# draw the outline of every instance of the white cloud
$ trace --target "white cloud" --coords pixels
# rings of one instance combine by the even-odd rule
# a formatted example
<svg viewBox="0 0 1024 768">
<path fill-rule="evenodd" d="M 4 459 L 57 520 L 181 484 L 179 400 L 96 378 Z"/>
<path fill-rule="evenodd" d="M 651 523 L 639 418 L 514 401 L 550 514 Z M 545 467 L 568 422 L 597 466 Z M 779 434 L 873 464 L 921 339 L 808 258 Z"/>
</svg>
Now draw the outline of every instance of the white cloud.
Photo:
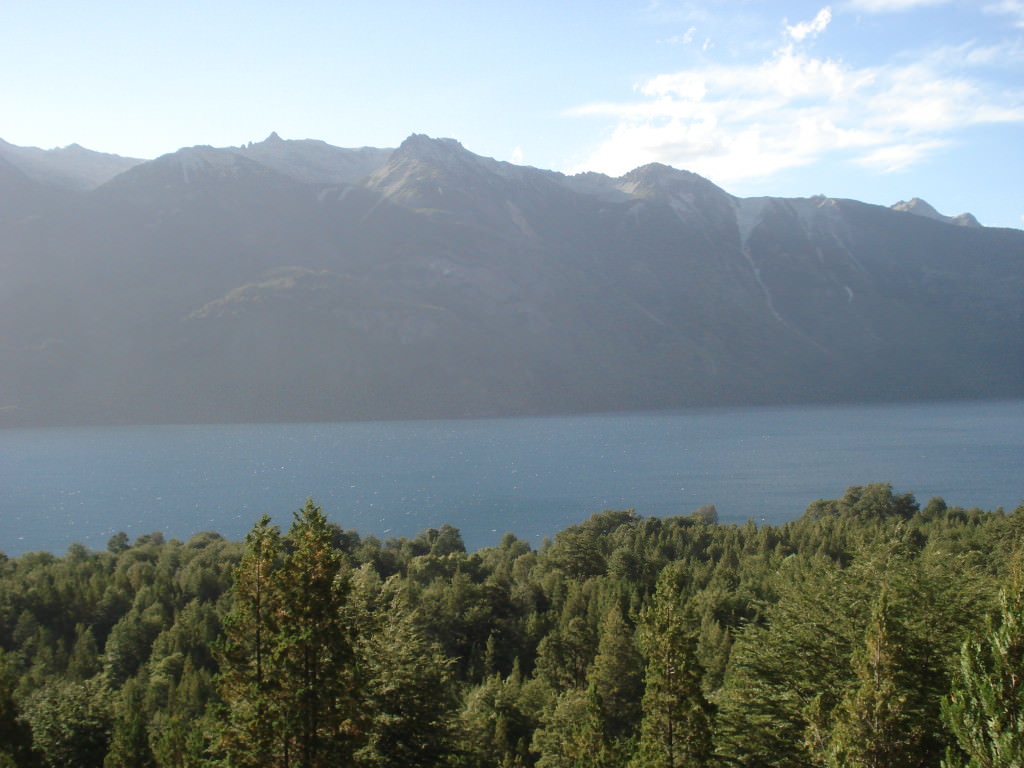
<svg viewBox="0 0 1024 768">
<path fill-rule="evenodd" d="M 947 4 L 951 0 L 850 0 L 849 7 L 853 9 L 873 13 L 902 12 L 918 7 L 942 5 Z"/>
<path fill-rule="evenodd" d="M 795 25 L 786 27 L 786 31 L 790 38 L 796 42 L 800 42 L 809 37 L 814 37 L 818 35 L 826 29 L 832 19 L 831 7 L 825 7 L 819 11 L 815 18 L 809 21 L 801 22 Z"/>
<path fill-rule="evenodd" d="M 882 146 L 867 153 L 857 158 L 856 162 L 861 165 L 885 173 L 889 173 L 901 170 L 909 166 L 935 151 L 948 146 L 949 142 L 937 140 L 930 140 L 917 143 L 899 143 Z"/>
<path fill-rule="evenodd" d="M 988 13 L 1008 15 L 1014 17 L 1014 25 L 1019 28 L 1024 28 L 1024 0 L 1000 0 L 1000 1 L 984 5 L 983 10 Z"/>
<path fill-rule="evenodd" d="M 651 161 L 695 171 L 721 184 L 767 176 L 784 169 L 811 164 L 829 155 L 883 172 L 903 169 L 950 145 L 957 130 L 977 124 L 1024 123 L 1024 90 L 1001 89 L 971 75 L 971 66 L 1019 62 L 1020 50 L 971 44 L 941 49 L 914 60 L 871 67 L 854 67 L 839 59 L 812 56 L 790 41 L 761 61 L 749 64 L 711 65 L 658 75 L 637 85 L 633 102 L 582 105 L 570 114 L 609 117 L 616 121 L 608 136 L 576 170 L 596 170 L 616 175 Z M 786 37 L 794 41 L 825 29 L 830 18 L 821 12 L 813 21 L 786 28 Z"/>
<path fill-rule="evenodd" d="M 690 26 L 684 34 L 680 35 L 675 35 L 667 39 L 665 42 L 675 45 L 677 44 L 684 45 L 688 45 L 692 42 L 697 31 L 695 27 Z"/>
<path fill-rule="evenodd" d="M 522 147 L 517 146 L 513 148 L 510 157 L 510 162 L 516 165 L 522 165 L 524 157 L 524 153 Z"/>
</svg>

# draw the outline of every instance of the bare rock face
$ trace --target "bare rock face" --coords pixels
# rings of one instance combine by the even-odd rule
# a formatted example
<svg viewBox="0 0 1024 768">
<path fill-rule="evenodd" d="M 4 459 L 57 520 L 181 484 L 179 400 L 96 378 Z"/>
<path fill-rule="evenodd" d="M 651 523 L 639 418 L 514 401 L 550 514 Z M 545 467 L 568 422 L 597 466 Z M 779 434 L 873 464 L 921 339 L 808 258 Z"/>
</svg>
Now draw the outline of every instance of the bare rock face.
<svg viewBox="0 0 1024 768">
<path fill-rule="evenodd" d="M 365 419 L 530 414 L 703 405 L 1024 396 L 1024 231 L 981 228 L 969 214 L 946 218 L 919 199 L 888 208 L 833 198 L 735 198 L 702 177 L 655 163 L 614 179 L 600 174 L 568 175 L 481 158 L 453 140 L 414 135 L 395 149 L 343 149 L 313 140 L 290 141 L 273 134 L 262 142 L 234 148 L 194 147 L 128 166 L 97 185 L 52 182 L 79 165 L 75 152 L 47 156 L 53 174 L 0 146 L 0 425 Z"/>
</svg>

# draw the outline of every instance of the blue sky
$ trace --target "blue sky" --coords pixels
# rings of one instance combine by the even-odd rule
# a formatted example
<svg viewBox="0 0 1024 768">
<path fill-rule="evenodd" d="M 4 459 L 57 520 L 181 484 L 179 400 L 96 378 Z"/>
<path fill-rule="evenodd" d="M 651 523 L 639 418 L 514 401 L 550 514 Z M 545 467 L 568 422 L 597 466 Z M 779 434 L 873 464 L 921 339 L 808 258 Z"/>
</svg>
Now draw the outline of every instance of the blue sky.
<svg viewBox="0 0 1024 768">
<path fill-rule="evenodd" d="M 919 195 L 948 215 L 970 210 L 986 225 L 1024 228 L 1024 0 L 837 0 L 831 3 L 786 0 L 515 2 L 446 0 L 435 2 L 202 1 L 4 0 L 0 5 L 0 137 L 14 144 L 50 148 L 75 142 L 95 150 L 148 158 L 198 143 L 224 147 L 262 139 L 275 130 L 284 138 L 317 138 L 342 147 L 395 146 L 412 132 L 458 139 L 471 151 L 503 160 L 568 172 L 595 170 L 616 175 L 653 160 L 702 174 L 735 195 L 845 196 L 885 205 Z"/>
</svg>

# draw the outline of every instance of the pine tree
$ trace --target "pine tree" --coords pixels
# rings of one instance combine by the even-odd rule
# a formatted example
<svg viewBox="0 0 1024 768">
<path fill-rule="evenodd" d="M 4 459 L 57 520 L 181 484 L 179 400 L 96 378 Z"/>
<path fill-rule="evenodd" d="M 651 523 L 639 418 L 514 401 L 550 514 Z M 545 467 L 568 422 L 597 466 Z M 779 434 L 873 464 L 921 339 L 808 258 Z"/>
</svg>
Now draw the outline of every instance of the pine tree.
<svg viewBox="0 0 1024 768">
<path fill-rule="evenodd" d="M 280 764 L 272 756 L 279 752 L 282 724 L 278 679 L 271 669 L 271 654 L 276 633 L 280 596 L 273 575 L 280 566 L 282 547 L 279 530 L 265 514 L 246 537 L 243 557 L 236 571 L 232 591 L 233 605 L 224 620 L 224 638 L 218 650 L 221 672 L 218 678 L 218 688 L 226 706 L 226 722 L 223 731 L 223 746 L 234 765 L 267 768 Z"/>
<path fill-rule="evenodd" d="M 372 632 L 365 632 L 359 646 L 361 667 L 365 680 L 365 705 L 367 709 L 367 744 L 359 752 L 360 761 L 381 768 L 422 768 L 444 764 L 452 749 L 453 725 L 456 702 L 452 679 L 453 660 L 444 656 L 439 645 L 427 639 L 419 625 L 420 619 L 404 597 L 400 595 L 382 608 Z"/>
<path fill-rule="evenodd" d="M 218 687 L 228 708 L 221 746 L 232 765 L 301 768 L 351 763 L 362 736 L 352 634 L 344 618 L 351 577 L 333 543 L 334 531 L 319 508 L 311 500 L 297 513 L 286 537 L 264 516 L 249 535 L 233 588 L 234 606 L 225 620 L 225 638 L 220 651 L 221 673 Z"/>
<path fill-rule="evenodd" d="M 944 721 L 968 759 L 967 768 L 1018 768 L 1024 764 L 1024 593 L 1020 571 L 1016 571 L 1009 588 L 1000 591 L 999 601 L 1000 609 L 998 618 L 990 618 L 984 637 L 967 640 L 962 647 L 958 673 L 954 679 L 950 696 L 944 703 L 942 713 Z M 943 765 L 949 768 L 961 764 L 952 751 Z"/>
<path fill-rule="evenodd" d="M 350 763 L 361 736 L 358 709 L 360 691 L 356 679 L 352 638 L 342 616 L 349 589 L 349 574 L 333 544 L 333 532 L 321 510 L 310 500 L 296 516 L 286 539 L 291 551 L 273 577 L 279 596 L 276 609 L 271 665 L 279 688 L 285 752 L 294 768 L 307 768 Z"/>
<path fill-rule="evenodd" d="M 623 619 L 619 606 L 615 604 L 606 614 L 601 626 L 598 650 L 588 680 L 588 687 L 595 700 L 600 717 L 601 730 L 607 740 L 624 740 L 633 736 L 641 716 L 640 703 L 643 691 L 643 660 L 634 643 L 633 634 Z"/>
<path fill-rule="evenodd" d="M 570 688 L 561 694 L 544 714 L 541 727 L 535 730 L 530 750 L 539 754 L 536 768 L 600 768 L 610 764 L 610 757 L 601 727 L 599 708 L 593 690 Z"/>
<path fill-rule="evenodd" d="M 87 681 L 77 682 L 55 679 L 30 695 L 24 710 L 24 717 L 31 727 L 34 745 L 42 752 L 44 764 L 52 768 L 65 768 L 70 765 L 79 768 L 102 768 L 110 740 L 112 721 L 110 693 L 103 678 L 95 677 Z"/>
<path fill-rule="evenodd" d="M 832 730 L 829 762 L 839 768 L 895 768 L 917 764 L 917 754 L 914 747 L 921 735 L 916 732 L 908 701 L 911 693 L 902 674 L 903 653 L 896 624 L 891 614 L 887 588 L 883 587 L 872 613 L 865 635 L 864 646 L 855 652 L 852 663 L 855 679 L 855 686 L 841 704 Z"/>
<path fill-rule="evenodd" d="M 530 755 L 531 736 L 536 733 L 539 725 L 535 715 L 545 709 L 549 702 L 551 689 L 544 681 L 535 679 L 524 682 L 516 659 L 509 677 L 503 679 L 497 673 L 468 692 L 459 718 L 460 744 L 456 752 L 458 765 L 468 768 L 520 768 L 533 762 Z"/>
<path fill-rule="evenodd" d="M 115 698 L 113 705 L 113 722 L 111 742 L 104 761 L 104 768 L 151 768 L 155 765 L 147 734 L 149 715 L 146 704 L 147 677 L 144 672 L 127 680 Z"/>
<path fill-rule="evenodd" d="M 651 605 L 643 614 L 639 632 L 640 648 L 646 658 L 645 689 L 642 704 L 643 714 L 638 749 L 633 764 L 638 768 L 698 768 L 709 764 L 712 758 L 712 707 L 703 694 L 701 684 L 702 672 L 696 659 L 696 633 L 687 628 L 675 575 L 671 566 L 662 570 Z"/>
<path fill-rule="evenodd" d="M 94 634 L 91 628 L 83 624 L 78 624 L 75 629 L 75 639 L 69 661 L 67 672 L 67 677 L 73 680 L 84 681 L 96 675 L 100 670 L 99 654 Z"/>
<path fill-rule="evenodd" d="M 15 766 L 19 768 L 28 768 L 39 764 L 38 756 L 32 750 L 32 737 L 30 728 L 20 717 L 20 711 L 15 699 L 15 676 L 4 651 L 0 648 L 0 767 Z"/>
</svg>

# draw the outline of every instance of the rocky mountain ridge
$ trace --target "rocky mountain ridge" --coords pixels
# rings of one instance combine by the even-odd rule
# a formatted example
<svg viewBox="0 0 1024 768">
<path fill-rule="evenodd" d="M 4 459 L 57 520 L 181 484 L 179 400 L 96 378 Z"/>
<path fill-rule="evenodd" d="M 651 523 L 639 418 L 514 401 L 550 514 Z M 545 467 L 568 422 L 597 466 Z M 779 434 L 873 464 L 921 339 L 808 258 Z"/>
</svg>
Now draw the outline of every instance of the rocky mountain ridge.
<svg viewBox="0 0 1024 768">
<path fill-rule="evenodd" d="M 1024 231 L 965 226 L 927 214 L 923 202 L 897 210 L 833 198 L 736 198 L 700 176 L 661 165 L 644 166 L 616 179 L 598 174 L 566 175 L 476 156 L 454 140 L 413 135 L 396 149 L 342 149 L 314 141 L 284 141 L 274 134 L 262 142 L 235 148 L 193 147 L 131 166 L 91 189 L 69 188 L 0 158 L 0 418 L 1 425 L 191 421 L 248 421 L 503 415 L 751 403 L 786 403 L 1024 395 Z"/>
<path fill-rule="evenodd" d="M 894 210 L 901 211 L 963 226 L 980 227 L 981 225 L 971 213 L 962 213 L 953 217 L 941 215 L 937 210 L 924 200 L 916 197 L 908 201 L 900 201 L 890 207 Z"/>
</svg>

